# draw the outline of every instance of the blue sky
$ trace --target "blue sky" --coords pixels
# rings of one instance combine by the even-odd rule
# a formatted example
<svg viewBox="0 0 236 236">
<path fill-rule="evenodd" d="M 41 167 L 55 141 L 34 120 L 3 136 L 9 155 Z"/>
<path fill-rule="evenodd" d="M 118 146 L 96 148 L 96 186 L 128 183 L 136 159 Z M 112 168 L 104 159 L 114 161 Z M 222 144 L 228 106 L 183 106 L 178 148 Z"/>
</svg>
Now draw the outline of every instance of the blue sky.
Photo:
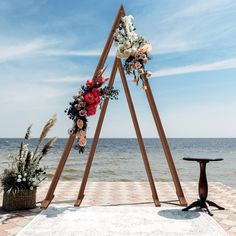
<svg viewBox="0 0 236 236">
<path fill-rule="evenodd" d="M 40 130 L 46 120 L 53 114 L 57 114 L 58 122 L 52 134 L 61 137 L 67 137 L 67 129 L 71 127 L 71 122 L 66 116 L 64 112 L 72 96 L 84 81 L 92 76 L 115 17 L 122 1 L 107 1 L 26 0 L 0 0 L 0 102 L 1 110 L 0 137 L 22 137 L 28 124 L 33 123 L 35 136 L 39 135 Z M 172 1 L 168 0 L 156 1 L 123 1 L 127 14 L 134 15 L 137 32 L 145 37 L 153 45 L 152 58 L 148 65 L 148 69 L 153 72 L 153 76 L 150 80 L 156 102 L 168 137 L 236 137 L 236 2 L 232 0 L 226 0 Z M 133 127 L 120 80 L 117 75 L 115 86 L 120 90 L 120 101 L 112 101 L 109 105 L 101 135 L 103 137 L 135 137 Z M 141 128 L 144 137 L 157 137 L 156 131 L 146 99 L 145 93 L 129 81 L 130 86 Z M 89 120 L 88 137 L 93 136 L 98 114 Z M 111 67 L 115 49 L 113 48 L 106 64 Z M 109 76 L 109 68 L 105 75 Z"/>
</svg>

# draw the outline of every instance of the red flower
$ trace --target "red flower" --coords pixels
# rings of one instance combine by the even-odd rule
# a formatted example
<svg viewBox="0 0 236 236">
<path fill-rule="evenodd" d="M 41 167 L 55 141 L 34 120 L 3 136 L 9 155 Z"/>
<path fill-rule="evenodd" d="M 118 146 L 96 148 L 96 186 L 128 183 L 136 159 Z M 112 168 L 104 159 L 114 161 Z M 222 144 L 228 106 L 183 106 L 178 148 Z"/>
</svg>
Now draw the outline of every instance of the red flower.
<svg viewBox="0 0 236 236">
<path fill-rule="evenodd" d="M 95 97 L 95 104 L 99 104 L 100 102 L 100 97 L 98 96 L 99 97 Z"/>
<path fill-rule="evenodd" d="M 97 105 L 96 105 L 92 104 L 94 105 L 89 105 L 87 108 L 87 115 L 89 116 L 97 114 L 96 113 L 96 111 Z"/>
<path fill-rule="evenodd" d="M 93 95 L 97 97 L 100 96 L 100 89 L 96 88 L 93 88 L 92 91 Z"/>
<path fill-rule="evenodd" d="M 94 97 L 93 93 L 89 92 L 87 93 L 86 93 L 83 95 L 84 97 L 85 102 L 88 104 L 93 104 L 95 101 L 95 95 Z"/>
<path fill-rule="evenodd" d="M 101 83 L 101 84 L 105 82 L 105 80 L 103 76 L 99 76 L 97 79 L 98 82 Z"/>
<path fill-rule="evenodd" d="M 92 80 L 87 80 L 86 85 L 86 86 L 90 88 L 94 86 L 94 81 Z"/>
</svg>

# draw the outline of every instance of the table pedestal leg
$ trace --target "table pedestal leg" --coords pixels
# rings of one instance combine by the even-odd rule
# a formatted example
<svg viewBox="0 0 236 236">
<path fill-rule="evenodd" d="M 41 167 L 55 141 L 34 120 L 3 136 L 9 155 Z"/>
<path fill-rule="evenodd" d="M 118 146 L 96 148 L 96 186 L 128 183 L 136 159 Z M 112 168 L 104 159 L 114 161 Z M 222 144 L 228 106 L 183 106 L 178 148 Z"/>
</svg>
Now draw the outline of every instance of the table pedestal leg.
<svg viewBox="0 0 236 236">
<path fill-rule="evenodd" d="M 210 205 L 208 206 L 212 206 L 218 208 L 220 210 L 224 210 L 226 209 L 222 207 L 211 201 L 207 200 L 206 202 Z"/>
<path fill-rule="evenodd" d="M 217 208 L 221 210 L 224 210 L 224 208 L 219 206 L 213 202 L 208 200 L 207 201 L 208 189 L 208 185 L 206 175 L 206 163 L 209 161 L 201 161 L 199 162 L 200 166 L 200 175 L 198 189 L 200 199 L 194 202 L 187 207 L 182 209 L 182 211 L 187 211 L 194 207 L 196 207 L 205 208 L 210 216 L 213 216 L 209 206 L 212 206 Z"/>
</svg>

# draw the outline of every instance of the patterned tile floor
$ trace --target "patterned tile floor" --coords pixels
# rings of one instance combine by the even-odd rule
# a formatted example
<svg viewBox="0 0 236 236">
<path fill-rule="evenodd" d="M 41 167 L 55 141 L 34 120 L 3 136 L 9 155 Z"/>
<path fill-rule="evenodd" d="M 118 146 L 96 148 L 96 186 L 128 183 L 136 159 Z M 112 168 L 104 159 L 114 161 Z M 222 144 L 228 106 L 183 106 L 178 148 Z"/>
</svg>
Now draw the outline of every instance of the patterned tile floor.
<svg viewBox="0 0 236 236">
<path fill-rule="evenodd" d="M 85 197 L 82 203 L 83 206 L 100 205 L 112 205 L 123 204 L 145 206 L 154 206 L 152 200 L 149 185 L 147 182 L 88 182 L 85 193 Z M 208 199 L 214 201 L 227 209 L 225 210 L 218 210 L 211 208 L 214 215 L 214 219 L 227 231 L 230 236 L 236 236 L 236 190 L 221 183 L 217 182 L 211 182 L 209 185 L 209 192 Z M 6 212 L 0 208 L 0 235 L 3 236 L 7 235 L 10 236 L 15 235 L 39 213 L 40 209 L 38 208 L 26 211 Z M 73 181 L 64 181 L 59 183 L 55 193 L 54 203 L 73 203 L 77 196 L 81 182 Z M 179 207 L 174 187 L 173 183 L 167 182 L 157 182 L 156 185 L 159 199 L 163 207 Z M 182 182 L 182 185 L 188 204 L 196 200 L 198 196 L 197 189 L 197 183 L 193 182 Z M 50 182 L 44 182 L 38 190 L 37 195 L 37 201 L 39 202 L 43 200 L 47 192 Z M 0 193 L 1 197 L 2 200 L 2 193 Z"/>
</svg>

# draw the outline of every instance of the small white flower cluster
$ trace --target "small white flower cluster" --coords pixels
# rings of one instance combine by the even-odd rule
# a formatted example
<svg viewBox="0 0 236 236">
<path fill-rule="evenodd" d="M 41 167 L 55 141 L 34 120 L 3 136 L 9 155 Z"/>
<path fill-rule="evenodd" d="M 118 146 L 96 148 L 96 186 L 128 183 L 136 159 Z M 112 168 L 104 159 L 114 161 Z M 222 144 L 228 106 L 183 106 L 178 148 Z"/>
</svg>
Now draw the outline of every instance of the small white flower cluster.
<svg viewBox="0 0 236 236">
<path fill-rule="evenodd" d="M 24 173 L 23 176 L 20 174 L 17 176 L 17 182 L 26 182 L 27 178 L 26 180 L 27 174 L 28 173 Z"/>
<path fill-rule="evenodd" d="M 27 173 L 22 173 L 24 174 L 18 174 L 17 176 L 17 180 L 15 180 L 19 183 L 28 181 L 31 185 L 32 183 L 32 186 L 30 186 L 30 190 L 33 190 L 36 185 L 37 185 L 35 181 L 34 180 L 34 179 L 29 178 L 28 180 L 27 175 Z"/>
</svg>

